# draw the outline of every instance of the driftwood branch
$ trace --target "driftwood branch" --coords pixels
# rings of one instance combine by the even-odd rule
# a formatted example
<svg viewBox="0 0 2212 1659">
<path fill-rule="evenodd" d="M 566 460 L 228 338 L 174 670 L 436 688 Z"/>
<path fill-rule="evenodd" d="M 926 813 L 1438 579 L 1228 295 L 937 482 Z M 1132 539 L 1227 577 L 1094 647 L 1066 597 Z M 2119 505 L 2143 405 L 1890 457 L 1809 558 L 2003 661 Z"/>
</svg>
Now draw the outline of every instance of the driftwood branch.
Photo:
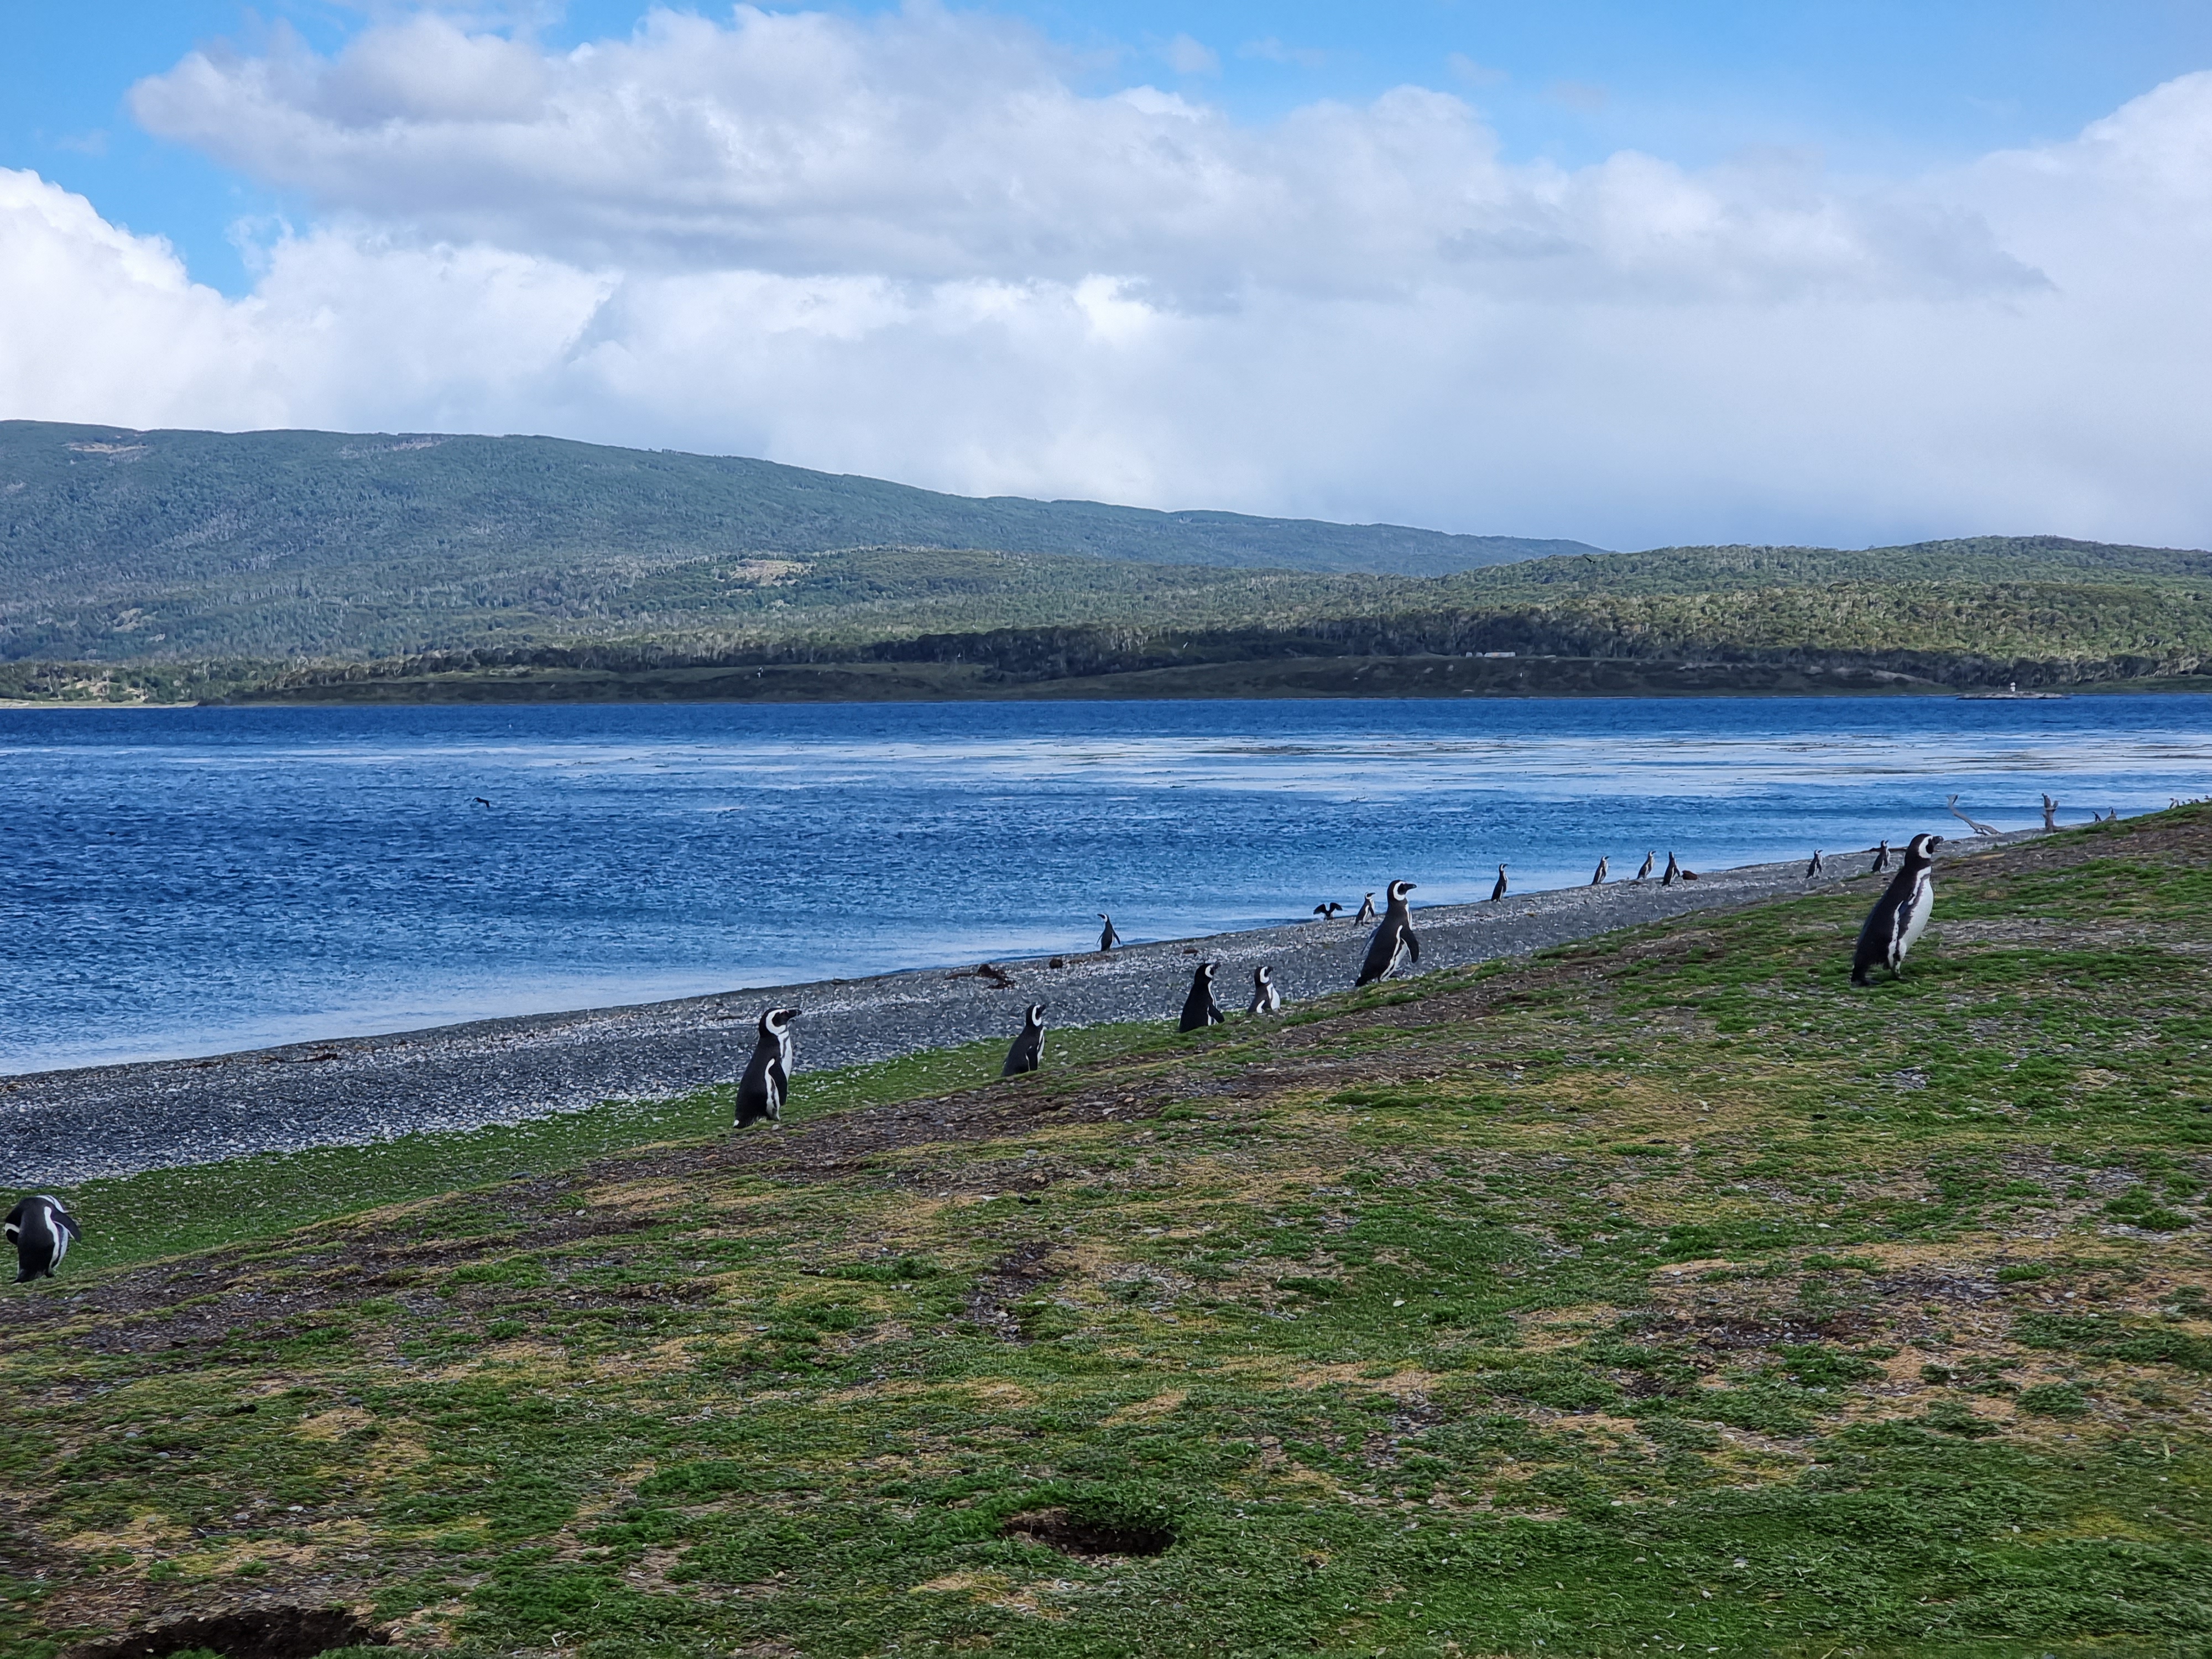
<svg viewBox="0 0 2212 1659">
<path fill-rule="evenodd" d="M 1957 803 L 1959 797 L 1954 793 L 1949 797 L 1947 804 L 1950 814 L 1969 825 L 1978 836 L 1996 836 L 2001 833 L 1993 826 L 1976 821 L 1958 809 Z"/>
</svg>

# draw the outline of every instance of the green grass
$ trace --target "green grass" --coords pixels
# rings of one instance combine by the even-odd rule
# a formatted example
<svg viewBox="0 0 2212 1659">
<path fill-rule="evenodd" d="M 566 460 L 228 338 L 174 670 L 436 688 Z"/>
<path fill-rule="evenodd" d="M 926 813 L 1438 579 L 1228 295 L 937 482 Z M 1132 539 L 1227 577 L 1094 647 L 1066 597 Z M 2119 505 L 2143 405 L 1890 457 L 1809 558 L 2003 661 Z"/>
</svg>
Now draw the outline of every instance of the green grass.
<svg viewBox="0 0 2212 1659">
<path fill-rule="evenodd" d="M 283 1601 L 362 1605 L 408 1645 L 474 1655 L 1504 1655 L 2203 1656 L 2212 1620 L 2212 1445 L 2201 1404 L 2212 1363 L 2212 1280 L 2203 1249 L 2212 1119 L 2198 1081 L 2212 1036 L 2212 814 L 2194 809 L 1993 854 L 1947 872 L 1936 923 L 1903 980 L 1856 993 L 1844 981 L 1863 891 L 1697 917 L 1181 1038 L 1157 1025 L 1076 1034 L 1042 1077 L 997 1083 L 994 1044 L 809 1079 L 784 1131 L 726 1144 L 712 1098 L 82 1191 L 91 1235 L 64 1280 L 15 1293 L 7 1349 L 0 1652 L 16 1659 L 163 1613 Z M 151 1258 L 228 1232 L 229 1250 Z M 145 1231 L 157 1196 L 181 1232 Z"/>
</svg>

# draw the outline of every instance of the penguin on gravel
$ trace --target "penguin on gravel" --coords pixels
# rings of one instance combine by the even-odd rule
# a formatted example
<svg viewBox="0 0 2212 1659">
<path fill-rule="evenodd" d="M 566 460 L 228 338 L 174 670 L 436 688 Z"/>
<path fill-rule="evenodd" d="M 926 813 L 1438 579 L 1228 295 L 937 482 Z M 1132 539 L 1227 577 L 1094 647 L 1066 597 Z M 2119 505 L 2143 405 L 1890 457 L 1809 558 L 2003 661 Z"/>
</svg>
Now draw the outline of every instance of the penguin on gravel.
<svg viewBox="0 0 2212 1659">
<path fill-rule="evenodd" d="M 1222 1023 L 1224 1016 L 1213 996 L 1212 981 L 1217 964 L 1202 961 L 1196 969 L 1180 1018 L 1179 1030 L 1186 1033 Z"/>
<path fill-rule="evenodd" d="M 1605 884 L 1608 878 L 1609 871 L 1609 856 L 1601 855 L 1589 884 L 1593 887 Z"/>
<path fill-rule="evenodd" d="M 1853 985 L 1869 986 L 1874 968 L 1885 967 L 1893 974 L 1900 973 L 1905 958 L 1927 923 L 1933 900 L 1932 867 L 1935 848 L 1944 842 L 1942 836 L 1923 833 L 1914 836 L 1905 851 L 1901 866 L 1867 919 L 1858 939 L 1851 975 Z"/>
<path fill-rule="evenodd" d="M 1271 968 L 1264 964 L 1255 968 L 1253 994 L 1248 1012 L 1253 1016 L 1273 1015 L 1279 1012 L 1283 1006 L 1282 997 L 1273 981 Z"/>
<path fill-rule="evenodd" d="M 1804 879 L 1810 880 L 1821 876 L 1823 867 L 1821 850 L 1816 849 L 1810 860 L 1804 873 Z"/>
<path fill-rule="evenodd" d="M 1666 866 L 1661 880 L 1662 887 L 1670 887 L 1682 872 L 1674 853 L 1670 850 Z"/>
<path fill-rule="evenodd" d="M 4 1218 L 4 1236 L 18 1254 L 19 1270 L 15 1282 L 20 1284 L 52 1276 L 72 1243 L 82 1238 L 79 1225 L 58 1197 L 38 1195 L 21 1200 Z"/>
<path fill-rule="evenodd" d="M 1418 966 L 1421 947 L 1410 922 L 1410 913 L 1406 896 L 1418 885 L 1411 881 L 1394 880 L 1387 889 L 1387 908 L 1382 920 L 1372 938 L 1354 984 L 1363 986 L 1386 977 L 1396 969 L 1402 957 L 1408 957 Z"/>
<path fill-rule="evenodd" d="M 1656 851 L 1647 852 L 1646 857 L 1634 878 L 1638 883 L 1650 878 L 1656 863 Z"/>
<path fill-rule="evenodd" d="M 1498 873 L 1490 897 L 1492 902 L 1501 901 L 1508 891 L 1507 866 L 1502 862 L 1498 867 Z"/>
<path fill-rule="evenodd" d="M 781 1112 L 788 1095 L 793 1049 L 788 1023 L 801 1013 L 799 1008 L 766 1010 L 759 1019 L 757 1045 L 738 1085 L 734 1127 L 739 1130 L 762 1120 L 780 1125 Z"/>
<path fill-rule="evenodd" d="M 1355 918 L 1355 924 L 1364 924 L 1375 919 L 1377 914 L 1373 902 L 1375 896 L 1370 890 L 1364 896 L 1362 904 Z"/>
<path fill-rule="evenodd" d="M 1880 842 L 1869 873 L 1879 873 L 1886 871 L 1890 867 L 1891 855 L 1889 844 L 1885 838 Z"/>
<path fill-rule="evenodd" d="M 1103 925 L 1099 947 L 1101 953 L 1109 952 L 1121 942 L 1110 915 L 1106 913 L 1097 913 Z"/>
<path fill-rule="evenodd" d="M 1009 1077 L 1039 1071 L 1043 1059 L 1045 1003 L 1031 1004 L 1027 1009 L 1024 1028 L 1011 1047 L 1002 1070 L 1002 1076 Z"/>
</svg>

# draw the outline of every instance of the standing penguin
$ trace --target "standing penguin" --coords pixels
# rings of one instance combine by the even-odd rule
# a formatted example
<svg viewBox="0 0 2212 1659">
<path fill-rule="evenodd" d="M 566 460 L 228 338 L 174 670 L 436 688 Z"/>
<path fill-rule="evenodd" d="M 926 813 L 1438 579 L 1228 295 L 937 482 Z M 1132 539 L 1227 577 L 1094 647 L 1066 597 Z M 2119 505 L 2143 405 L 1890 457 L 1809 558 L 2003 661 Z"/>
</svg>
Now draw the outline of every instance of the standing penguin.
<svg viewBox="0 0 2212 1659">
<path fill-rule="evenodd" d="M 1201 962 L 1196 969 L 1180 1018 L 1179 1031 L 1188 1032 L 1222 1023 L 1224 1015 L 1213 998 L 1212 988 L 1215 963 Z"/>
<path fill-rule="evenodd" d="M 1363 902 L 1355 918 L 1355 924 L 1363 924 L 1375 919 L 1376 912 L 1374 902 L 1375 894 L 1370 890 L 1364 896 Z"/>
<path fill-rule="evenodd" d="M 1407 895 L 1417 887 L 1412 881 L 1396 880 L 1390 883 L 1387 890 L 1387 906 L 1383 919 L 1373 936 L 1355 982 L 1359 987 L 1381 980 L 1395 970 L 1402 957 L 1409 956 L 1413 964 L 1419 965 L 1420 945 L 1411 925 Z"/>
<path fill-rule="evenodd" d="M 1002 1076 L 1012 1076 L 1040 1070 L 1043 1056 L 1044 1024 L 1042 1017 L 1046 1005 L 1040 1002 L 1028 1006 L 1024 1029 L 1013 1042 L 1002 1069 Z"/>
<path fill-rule="evenodd" d="M 1934 850 L 1945 838 L 1934 834 L 1915 835 L 1904 853 L 1902 865 L 1867 919 L 1858 939 L 1851 975 L 1853 985 L 1869 986 L 1872 970 L 1879 965 L 1898 974 L 1909 951 L 1926 925 L 1933 901 L 1932 867 Z"/>
<path fill-rule="evenodd" d="M 1662 887 L 1671 886 L 1682 872 L 1674 853 L 1670 850 L 1666 866 L 1662 877 Z"/>
<path fill-rule="evenodd" d="M 1498 873 L 1490 897 L 1493 902 L 1502 900 L 1508 891 L 1507 866 L 1502 862 L 1498 867 Z"/>
<path fill-rule="evenodd" d="M 1607 879 L 1609 872 L 1609 857 L 1601 855 L 1589 884 L 1594 887 L 1604 884 Z"/>
<path fill-rule="evenodd" d="M 1647 852 L 1646 857 L 1634 878 L 1638 883 L 1648 879 L 1654 868 L 1656 861 L 1656 851 Z"/>
<path fill-rule="evenodd" d="M 757 1045 L 738 1085 L 734 1127 L 739 1130 L 763 1119 L 777 1125 L 789 1091 L 793 1045 L 787 1024 L 802 1012 L 796 1008 L 766 1010 L 759 1019 Z"/>
<path fill-rule="evenodd" d="M 24 1198 L 6 1215 L 4 1236 L 17 1251 L 19 1265 L 16 1284 L 53 1276 L 72 1243 L 82 1239 L 81 1228 L 59 1200 L 48 1194 Z"/>
<path fill-rule="evenodd" d="M 1254 989 L 1249 1013 L 1255 1016 L 1276 1014 L 1281 1011 L 1283 1001 L 1279 991 L 1274 983 L 1270 968 L 1263 963 L 1254 969 Z"/>
<path fill-rule="evenodd" d="M 1877 873 L 1888 870 L 1890 864 L 1890 849 L 1888 842 L 1884 838 L 1879 845 L 1869 873 Z"/>
<path fill-rule="evenodd" d="M 1821 875 L 1823 867 L 1821 852 L 1816 848 L 1808 863 L 1804 874 L 1804 879 L 1810 880 Z"/>
<path fill-rule="evenodd" d="M 1101 953 L 1109 952 L 1120 943 L 1120 938 L 1115 929 L 1110 915 L 1105 913 L 1097 913 L 1103 925 L 1099 947 Z"/>
</svg>

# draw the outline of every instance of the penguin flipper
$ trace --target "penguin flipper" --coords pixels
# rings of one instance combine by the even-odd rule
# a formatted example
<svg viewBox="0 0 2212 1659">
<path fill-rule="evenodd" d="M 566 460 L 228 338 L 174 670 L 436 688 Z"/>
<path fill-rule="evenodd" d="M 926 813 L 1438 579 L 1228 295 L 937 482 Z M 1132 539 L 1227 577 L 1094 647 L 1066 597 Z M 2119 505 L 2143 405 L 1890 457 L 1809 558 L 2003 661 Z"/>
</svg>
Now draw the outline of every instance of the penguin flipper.
<svg viewBox="0 0 2212 1659">
<path fill-rule="evenodd" d="M 1417 933 L 1408 927 L 1403 936 L 1411 963 L 1415 965 L 1419 964 L 1420 958 L 1420 946 Z"/>
<path fill-rule="evenodd" d="M 81 1243 L 83 1237 L 80 1227 L 75 1218 L 64 1210 L 58 1210 L 53 1212 L 53 1218 L 67 1233 L 72 1240 Z"/>
</svg>

